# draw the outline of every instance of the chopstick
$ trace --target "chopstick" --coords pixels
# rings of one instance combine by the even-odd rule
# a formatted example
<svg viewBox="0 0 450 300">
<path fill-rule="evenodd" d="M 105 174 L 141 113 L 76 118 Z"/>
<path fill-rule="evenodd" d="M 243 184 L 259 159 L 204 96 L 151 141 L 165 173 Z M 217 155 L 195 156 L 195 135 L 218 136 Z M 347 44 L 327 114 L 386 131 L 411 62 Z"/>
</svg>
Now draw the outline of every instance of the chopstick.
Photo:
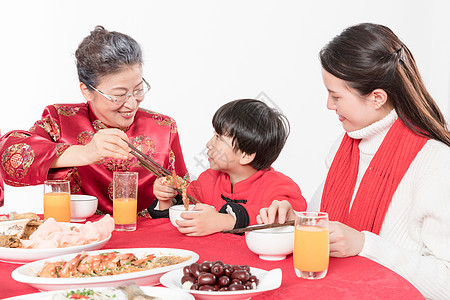
<svg viewBox="0 0 450 300">
<path fill-rule="evenodd" d="M 264 229 L 271 228 L 281 227 L 285 226 L 289 226 L 294 225 L 294 220 L 289 220 L 291 221 L 286 221 L 286 222 L 282 224 L 278 223 L 267 224 L 251 226 L 242 228 L 239 228 L 231 230 L 222 231 L 222 233 L 234 233 L 232 234 L 247 232 L 251 231 Z"/>
<path fill-rule="evenodd" d="M 155 161 L 126 140 L 122 139 L 132 150 L 130 153 L 137 158 L 141 166 L 152 173 L 158 178 L 168 176 L 172 174 L 169 171 L 160 165 Z M 194 204 L 200 202 L 190 195 L 186 194 L 187 198 Z M 105 125 L 98 120 L 97 125 L 103 129 L 108 129 Z M 181 195 L 183 191 L 179 187 L 174 189 Z M 177 178 L 173 178 L 173 180 L 177 180 Z"/>
</svg>

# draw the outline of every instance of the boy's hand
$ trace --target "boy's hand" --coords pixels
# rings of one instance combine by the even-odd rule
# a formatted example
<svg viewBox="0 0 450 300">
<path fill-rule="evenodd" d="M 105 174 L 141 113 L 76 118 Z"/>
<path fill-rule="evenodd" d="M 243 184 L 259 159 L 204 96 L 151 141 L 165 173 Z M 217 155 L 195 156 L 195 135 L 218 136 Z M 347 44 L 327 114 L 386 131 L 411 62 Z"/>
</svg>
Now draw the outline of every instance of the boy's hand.
<svg viewBox="0 0 450 300">
<path fill-rule="evenodd" d="M 279 200 L 274 200 L 271 205 L 267 208 L 262 208 L 259 215 L 257 217 L 257 224 L 271 224 L 275 222 L 284 223 L 288 220 L 295 220 L 295 213 L 290 203 L 286 200 L 278 201 Z"/>
<path fill-rule="evenodd" d="M 166 209 L 172 205 L 171 201 L 170 200 L 175 197 L 177 193 L 174 188 L 173 184 L 162 183 L 166 180 L 162 176 L 161 178 L 157 178 L 154 182 L 153 187 L 153 192 L 156 198 L 158 199 L 159 203 L 159 209 L 162 210 Z"/>
<path fill-rule="evenodd" d="M 178 220 L 177 223 L 179 225 L 178 230 L 183 233 L 189 236 L 203 236 L 230 229 L 234 228 L 235 221 L 234 217 L 228 214 L 223 214 L 218 212 L 215 208 L 207 204 L 197 203 L 193 210 L 197 210 L 200 212 L 190 212 L 182 213 L 180 216 L 186 220 Z"/>
</svg>

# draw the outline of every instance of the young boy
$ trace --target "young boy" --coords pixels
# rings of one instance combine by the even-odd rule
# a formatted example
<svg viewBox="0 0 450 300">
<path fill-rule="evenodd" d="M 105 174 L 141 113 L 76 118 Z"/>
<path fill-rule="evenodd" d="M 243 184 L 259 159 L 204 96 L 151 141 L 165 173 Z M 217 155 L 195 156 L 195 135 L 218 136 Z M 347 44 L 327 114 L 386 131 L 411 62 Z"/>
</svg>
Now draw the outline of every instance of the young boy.
<svg viewBox="0 0 450 300">
<path fill-rule="evenodd" d="M 201 202 L 193 208 L 199 212 L 192 213 L 184 213 L 180 216 L 186 219 L 178 222 L 178 231 L 191 236 L 201 236 L 235 228 L 245 227 L 256 223 L 256 218 L 261 208 L 269 206 L 273 200 L 288 200 L 297 211 L 306 210 L 306 203 L 297 184 L 290 178 L 274 170 L 271 166 L 282 150 L 289 134 L 289 125 L 285 116 L 258 100 L 248 99 L 231 101 L 223 106 L 215 113 L 212 122 L 215 132 L 213 137 L 207 144 L 210 168 L 201 174 L 198 179 L 190 184 L 187 190 L 189 194 Z M 159 209 L 166 209 L 174 204 L 172 200 L 176 193 L 173 186 L 163 185 L 160 178 L 154 182 L 154 193 L 159 202 Z"/>
</svg>

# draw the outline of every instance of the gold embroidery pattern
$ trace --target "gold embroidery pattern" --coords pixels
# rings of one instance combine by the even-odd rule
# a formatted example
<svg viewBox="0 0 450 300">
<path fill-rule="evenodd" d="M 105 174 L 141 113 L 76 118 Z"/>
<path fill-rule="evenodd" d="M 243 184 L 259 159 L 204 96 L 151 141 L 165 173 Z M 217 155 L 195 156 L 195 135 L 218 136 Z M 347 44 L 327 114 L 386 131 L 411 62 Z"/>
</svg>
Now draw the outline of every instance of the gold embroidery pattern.
<svg viewBox="0 0 450 300">
<path fill-rule="evenodd" d="M 107 169 L 112 172 L 117 171 L 129 171 L 132 167 L 136 167 L 140 166 L 138 159 L 134 156 L 128 159 L 119 159 L 105 158 L 97 164 L 104 164 Z M 156 153 L 156 148 L 153 140 L 148 137 L 144 135 L 141 135 L 134 138 L 131 142 L 131 144 L 145 154 L 153 159 Z"/>
<path fill-rule="evenodd" d="M 50 118 L 47 117 L 37 121 L 30 129 L 29 131 L 34 131 L 36 130 L 36 126 L 38 126 L 44 130 L 49 134 L 53 141 L 58 141 L 60 136 L 60 131 L 59 126 L 55 121 Z"/>
<path fill-rule="evenodd" d="M 171 122 L 170 125 L 171 131 L 170 129 L 171 133 L 177 133 L 177 128 L 175 120 L 172 118 L 170 118 Z"/>
<path fill-rule="evenodd" d="M 133 161 L 133 159 L 128 159 L 122 160 L 124 159 L 118 159 L 106 158 L 101 161 L 97 164 L 104 164 L 106 168 L 110 171 L 114 172 L 115 171 L 127 171 L 131 169 L 131 167 L 134 167 L 135 165 Z"/>
<path fill-rule="evenodd" d="M 80 145 L 85 145 L 89 143 L 92 139 L 94 135 L 94 133 L 89 131 L 82 131 L 77 137 L 77 143 Z"/>
<path fill-rule="evenodd" d="M 92 124 L 93 128 L 97 131 L 102 130 L 100 129 L 104 129 L 104 126 L 108 128 L 112 128 L 114 127 L 109 127 L 101 122 L 101 121 L 97 119 L 98 120 L 93 121 Z M 123 132 L 127 132 L 131 126 L 131 125 L 123 129 L 119 129 L 122 130 Z"/>
<path fill-rule="evenodd" d="M 151 217 L 147 209 L 143 209 L 143 210 L 138 212 L 137 215 L 139 217 L 143 217 L 152 219 L 151 218 Z"/>
<path fill-rule="evenodd" d="M 30 145 L 22 143 L 12 145 L 6 149 L 3 153 L 1 161 L 2 166 L 6 173 L 12 178 L 19 180 L 25 177 L 29 169 L 35 158 L 35 154 Z"/>
<path fill-rule="evenodd" d="M 100 120 L 96 120 L 92 122 L 92 125 L 95 130 L 98 131 L 101 129 L 102 129 L 102 122 Z"/>
<path fill-rule="evenodd" d="M 149 137 L 144 135 L 140 135 L 136 137 L 131 141 L 132 145 L 142 152 L 148 156 L 153 159 L 156 154 L 156 149 L 154 141 Z M 138 161 L 136 157 L 131 158 L 133 159 L 134 165 L 138 166 L 139 165 Z"/>
<path fill-rule="evenodd" d="M 63 152 L 72 145 L 69 144 L 61 143 L 59 144 L 57 144 L 56 148 L 55 152 L 56 150 L 56 157 L 60 157 Z"/>
<path fill-rule="evenodd" d="M 176 133 L 177 132 L 177 128 L 175 124 L 176 124 L 173 118 L 167 117 L 163 117 L 163 116 L 158 114 L 154 114 L 152 117 L 155 122 L 160 125 L 166 126 L 170 126 L 170 130 L 172 133 Z"/>
<path fill-rule="evenodd" d="M 17 181 L 13 181 L 6 178 L 4 178 L 4 182 L 11 186 L 20 187 L 27 186 L 31 186 L 31 184 L 18 182 Z"/>
<path fill-rule="evenodd" d="M 156 114 L 156 112 L 143 108 L 140 108 L 138 109 L 144 112 L 152 115 Z"/>
<path fill-rule="evenodd" d="M 80 108 L 78 107 L 71 107 L 55 104 L 54 107 L 56 108 L 59 115 L 68 116 L 74 116 L 78 112 Z"/>
<path fill-rule="evenodd" d="M 14 132 L 9 135 L 11 137 L 20 138 L 24 138 L 32 136 L 30 135 L 25 133 L 19 132 Z"/>
<path fill-rule="evenodd" d="M 111 201 L 113 201 L 113 183 L 112 180 L 108 186 L 107 190 L 108 196 Z"/>
<path fill-rule="evenodd" d="M 82 183 L 81 177 L 76 167 L 73 167 L 65 177 L 64 179 L 70 181 L 70 188 L 72 195 L 81 191 L 81 187 Z"/>
<path fill-rule="evenodd" d="M 169 130 L 173 133 L 177 133 L 177 128 L 176 123 L 173 118 L 169 117 L 164 117 L 156 112 L 143 108 L 139 108 L 139 110 L 140 110 L 153 116 L 152 117 L 152 118 L 157 124 L 165 126 L 170 126 L 171 129 Z"/>
</svg>

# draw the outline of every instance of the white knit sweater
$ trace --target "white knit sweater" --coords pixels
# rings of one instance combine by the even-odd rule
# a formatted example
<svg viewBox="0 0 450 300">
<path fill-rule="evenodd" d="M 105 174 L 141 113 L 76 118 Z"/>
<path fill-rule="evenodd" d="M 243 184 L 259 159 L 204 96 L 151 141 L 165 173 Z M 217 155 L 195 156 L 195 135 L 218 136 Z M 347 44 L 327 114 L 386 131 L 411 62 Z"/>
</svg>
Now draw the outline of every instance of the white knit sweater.
<svg viewBox="0 0 450 300">
<path fill-rule="evenodd" d="M 385 216 L 379 235 L 364 231 L 365 237 L 365 243 L 360 254 L 385 266 L 398 273 L 412 283 L 428 299 L 450 299 L 450 147 L 436 140 L 429 140 L 424 146 L 413 161 L 393 195 L 392 200 Z M 378 149 L 391 126 L 398 117 L 394 110 L 383 119 L 363 129 L 348 133 L 350 137 L 361 139 L 359 146 L 360 154 L 360 161 L 356 186 L 353 198 L 364 174 L 371 160 Z M 309 203 L 308 210 L 316 210 L 320 208 L 320 202 L 324 184 L 323 182 Z M 334 144 L 326 160 L 328 170 L 341 142 L 342 136 Z"/>
</svg>

